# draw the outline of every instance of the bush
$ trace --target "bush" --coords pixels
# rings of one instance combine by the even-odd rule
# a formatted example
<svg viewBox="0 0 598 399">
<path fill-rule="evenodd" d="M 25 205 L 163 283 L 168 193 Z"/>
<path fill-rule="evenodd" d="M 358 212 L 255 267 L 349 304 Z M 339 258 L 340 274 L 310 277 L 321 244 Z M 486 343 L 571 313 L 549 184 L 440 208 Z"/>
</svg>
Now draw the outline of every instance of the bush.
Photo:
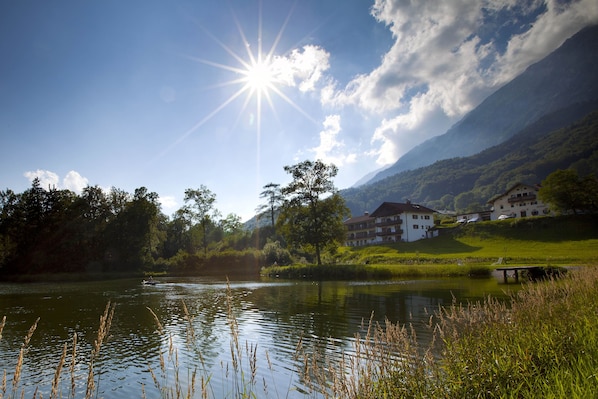
<svg viewBox="0 0 598 399">
<path fill-rule="evenodd" d="M 268 241 L 264 246 L 262 251 L 264 258 L 265 264 L 266 266 L 275 265 L 289 265 L 291 262 L 291 256 L 290 252 L 286 249 L 282 247 L 279 241 Z"/>
</svg>

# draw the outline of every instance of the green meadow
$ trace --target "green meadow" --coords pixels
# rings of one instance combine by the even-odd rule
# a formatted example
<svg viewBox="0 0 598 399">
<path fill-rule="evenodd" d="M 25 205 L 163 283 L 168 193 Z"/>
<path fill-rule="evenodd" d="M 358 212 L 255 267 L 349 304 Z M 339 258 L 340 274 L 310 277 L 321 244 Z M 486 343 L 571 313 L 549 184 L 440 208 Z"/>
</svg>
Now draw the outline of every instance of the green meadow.
<svg viewBox="0 0 598 399">
<path fill-rule="evenodd" d="M 414 242 L 360 247 L 341 247 L 325 259 L 327 265 L 319 269 L 310 265 L 296 265 L 266 269 L 267 274 L 293 278 L 303 276 L 335 278 L 340 276 L 378 278 L 409 276 L 443 276 L 488 275 L 494 268 L 506 265 L 513 266 L 527 265 L 553 267 L 580 266 L 598 264 L 598 217 L 594 215 L 544 217 L 482 222 L 464 225 L 447 225 L 439 228 L 439 236 Z"/>
</svg>

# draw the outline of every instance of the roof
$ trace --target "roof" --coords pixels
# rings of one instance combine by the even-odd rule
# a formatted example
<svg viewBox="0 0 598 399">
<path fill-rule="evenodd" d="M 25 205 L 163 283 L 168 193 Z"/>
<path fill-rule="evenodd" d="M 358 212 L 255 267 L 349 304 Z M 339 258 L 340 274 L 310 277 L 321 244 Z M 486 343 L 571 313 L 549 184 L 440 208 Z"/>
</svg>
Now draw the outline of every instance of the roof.
<svg viewBox="0 0 598 399">
<path fill-rule="evenodd" d="M 487 203 L 490 204 L 494 203 L 496 200 L 507 195 L 512 191 L 518 187 L 521 186 L 525 186 L 530 187 L 537 191 L 542 187 L 538 184 L 532 184 L 521 182 L 517 182 L 510 187 L 504 192 L 500 194 L 498 194 L 488 200 Z"/>
<path fill-rule="evenodd" d="M 372 213 L 369 215 L 372 217 L 381 217 L 399 214 L 408 212 L 411 213 L 434 213 L 435 211 L 431 209 L 421 205 L 410 203 L 404 203 L 384 202 Z"/>
<path fill-rule="evenodd" d="M 349 218 L 344 221 L 345 224 L 349 224 L 358 223 L 366 221 L 370 221 L 372 219 L 371 215 L 367 214 L 366 214 L 358 216 Z"/>
</svg>

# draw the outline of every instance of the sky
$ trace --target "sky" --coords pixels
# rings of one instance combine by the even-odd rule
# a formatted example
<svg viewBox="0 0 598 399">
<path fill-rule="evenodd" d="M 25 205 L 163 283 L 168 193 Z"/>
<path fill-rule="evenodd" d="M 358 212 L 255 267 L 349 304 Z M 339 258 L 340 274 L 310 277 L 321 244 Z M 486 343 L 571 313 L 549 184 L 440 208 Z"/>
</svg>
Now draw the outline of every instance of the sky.
<svg viewBox="0 0 598 399">
<path fill-rule="evenodd" d="M 171 215 L 184 204 L 184 190 L 206 187 L 216 195 L 216 207 L 224 217 L 233 213 L 245 221 L 252 217 L 256 208 L 266 201 L 258 196 L 268 182 L 286 185 L 291 181 L 283 166 L 317 159 L 340 169 L 334 183 L 339 190 L 350 187 L 367 174 L 391 164 L 416 145 L 444 132 L 493 92 L 552 51 L 585 26 L 598 23 L 597 0 L 423 0 L 125 0 L 0 1 L 0 190 L 26 191 L 37 176 L 43 185 L 79 192 L 88 185 L 110 190 L 112 186 L 131 193 L 142 186 L 159 195 L 163 213 Z"/>
</svg>

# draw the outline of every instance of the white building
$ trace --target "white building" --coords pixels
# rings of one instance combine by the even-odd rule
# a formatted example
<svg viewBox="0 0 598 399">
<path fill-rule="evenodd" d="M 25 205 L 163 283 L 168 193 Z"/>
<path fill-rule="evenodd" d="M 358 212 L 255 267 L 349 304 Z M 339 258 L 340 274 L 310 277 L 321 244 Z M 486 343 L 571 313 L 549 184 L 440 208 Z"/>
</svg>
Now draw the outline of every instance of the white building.
<svg viewBox="0 0 598 399">
<path fill-rule="evenodd" d="M 434 220 L 433 216 L 435 211 L 426 207 L 408 202 L 404 203 L 383 202 L 375 211 L 371 213 L 371 217 L 375 218 L 375 223 L 376 243 L 396 242 L 411 242 L 437 235 L 437 230 L 434 229 Z"/>
<path fill-rule="evenodd" d="M 514 218 L 536 216 L 542 216 L 550 214 L 550 208 L 536 197 L 540 187 L 537 185 L 532 185 L 521 183 L 517 183 L 505 192 L 492 198 L 488 202 L 492 207 L 491 220 L 497 220 L 505 218 Z"/>
</svg>

